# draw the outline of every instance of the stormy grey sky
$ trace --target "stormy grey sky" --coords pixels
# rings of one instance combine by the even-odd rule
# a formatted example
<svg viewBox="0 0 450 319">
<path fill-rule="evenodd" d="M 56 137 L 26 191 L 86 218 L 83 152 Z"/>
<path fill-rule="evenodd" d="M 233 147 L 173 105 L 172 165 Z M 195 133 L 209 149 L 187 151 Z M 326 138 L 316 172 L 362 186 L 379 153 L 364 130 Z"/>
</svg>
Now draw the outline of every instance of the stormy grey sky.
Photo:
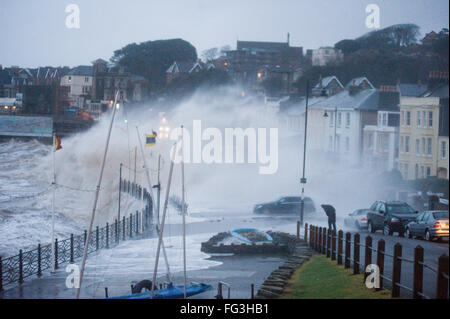
<svg viewBox="0 0 450 319">
<path fill-rule="evenodd" d="M 82 64 L 87 64 L 99 57 L 109 60 L 115 50 L 133 42 L 174 38 L 182 38 L 192 43 L 196 47 L 199 57 L 203 50 L 213 47 L 219 47 L 227 44 L 234 48 L 237 40 L 286 41 L 287 32 L 291 33 L 291 45 L 303 46 L 304 50 L 334 44 L 341 39 L 357 37 L 369 31 L 365 25 L 366 14 L 365 9 L 368 4 L 374 3 L 380 7 L 380 18 L 381 28 L 397 23 L 415 23 L 420 27 L 422 34 L 448 26 L 449 14 L 448 0 L 261 0 L 94 0 L 0 0 L 0 62 L 3 66 L 18 65 L 25 67 L 32 67 L 49 65 L 56 66 L 65 65 L 73 67 Z M 67 29 L 65 23 L 67 14 L 64 9 L 70 4 L 77 4 L 80 9 L 80 29 Z"/>
</svg>

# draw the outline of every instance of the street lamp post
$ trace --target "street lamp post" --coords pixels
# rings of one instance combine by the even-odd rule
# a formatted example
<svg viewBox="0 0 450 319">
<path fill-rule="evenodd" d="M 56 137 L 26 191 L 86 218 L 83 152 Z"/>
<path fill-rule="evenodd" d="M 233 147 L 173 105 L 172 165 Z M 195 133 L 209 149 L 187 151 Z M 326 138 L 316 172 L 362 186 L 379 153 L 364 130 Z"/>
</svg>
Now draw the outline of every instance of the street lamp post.
<svg viewBox="0 0 450 319">
<path fill-rule="evenodd" d="M 303 161 L 303 173 L 300 182 L 302 186 L 301 198 L 300 209 L 300 225 L 303 225 L 304 221 L 304 188 L 306 183 L 305 172 L 306 154 L 307 132 L 308 110 L 309 87 L 309 82 L 307 79 L 306 86 L 306 96 L 305 117 L 305 123 L 304 140 Z"/>
</svg>

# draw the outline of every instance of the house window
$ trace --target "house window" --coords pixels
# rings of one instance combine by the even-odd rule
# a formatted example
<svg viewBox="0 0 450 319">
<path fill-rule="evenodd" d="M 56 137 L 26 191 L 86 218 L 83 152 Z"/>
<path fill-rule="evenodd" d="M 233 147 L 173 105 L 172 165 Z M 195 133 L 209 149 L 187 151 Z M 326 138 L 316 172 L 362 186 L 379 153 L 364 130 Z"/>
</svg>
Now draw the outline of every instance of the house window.
<svg viewBox="0 0 450 319">
<path fill-rule="evenodd" d="M 442 141 L 441 144 L 441 159 L 445 159 L 446 157 L 446 150 L 447 146 L 446 141 Z"/>
<path fill-rule="evenodd" d="M 368 136 L 368 149 L 372 149 L 373 147 L 373 133 L 369 133 Z"/>
<path fill-rule="evenodd" d="M 428 116 L 429 117 L 428 120 L 428 127 L 430 127 L 430 129 L 433 125 L 433 112 L 431 111 L 429 111 Z"/>
<path fill-rule="evenodd" d="M 426 142 L 425 138 L 422 138 L 422 150 L 421 154 L 425 155 L 425 146 Z"/>
<path fill-rule="evenodd" d="M 406 113 L 406 126 L 410 126 L 411 124 L 411 113 L 412 112 L 408 111 Z"/>
<path fill-rule="evenodd" d="M 336 142 L 335 140 L 336 146 L 336 151 L 339 152 L 340 150 L 340 137 L 338 134 L 336 137 Z"/>
<path fill-rule="evenodd" d="M 430 177 L 431 175 L 431 167 L 427 166 L 426 171 L 427 173 L 427 177 Z"/>
<path fill-rule="evenodd" d="M 400 138 L 400 151 L 403 152 L 404 150 L 404 138 L 402 135 Z"/>
<path fill-rule="evenodd" d="M 349 127 L 350 125 L 350 113 L 346 113 L 346 126 Z"/>
<path fill-rule="evenodd" d="M 426 119 L 426 111 L 424 111 L 422 112 L 423 118 L 422 117 L 423 123 L 423 127 L 426 127 L 426 122 L 427 124 Z"/>
<path fill-rule="evenodd" d="M 349 152 L 350 150 L 350 138 L 348 137 L 346 137 L 346 152 Z"/>
<path fill-rule="evenodd" d="M 420 153 L 420 140 L 418 139 L 416 139 L 416 155 L 419 155 Z"/>
<path fill-rule="evenodd" d="M 421 177 L 424 178 L 425 176 L 424 166 L 421 166 Z"/>
<path fill-rule="evenodd" d="M 415 178 L 416 180 L 419 176 L 419 168 L 418 164 L 415 164 L 415 176 L 414 174 Z"/>
<path fill-rule="evenodd" d="M 428 138 L 428 143 L 427 147 L 428 145 L 427 151 L 427 153 L 430 157 L 432 153 L 432 139 L 430 138 Z"/>
<path fill-rule="evenodd" d="M 401 125 L 404 126 L 404 111 L 401 111 L 401 117 L 400 115 L 401 119 Z"/>
<path fill-rule="evenodd" d="M 421 125 L 421 111 L 417 111 L 417 127 L 420 127 Z"/>
<path fill-rule="evenodd" d="M 72 80 L 71 76 L 68 77 L 68 82 L 70 83 Z"/>
<path fill-rule="evenodd" d="M 343 114 L 339 113 L 338 114 L 338 124 L 337 122 L 338 125 L 336 126 L 341 127 L 342 120 L 342 116 L 341 115 Z"/>
<path fill-rule="evenodd" d="M 409 142 L 410 138 L 411 137 L 407 136 L 405 138 L 405 152 L 408 153 L 409 153 Z"/>
<path fill-rule="evenodd" d="M 331 128 L 334 124 L 334 114 L 331 114 L 330 112 L 330 118 L 329 116 L 330 122 L 330 126 Z"/>
<path fill-rule="evenodd" d="M 408 168 L 408 163 L 405 163 L 404 166 L 404 178 L 407 179 L 408 179 L 408 172 L 409 166 Z"/>
<path fill-rule="evenodd" d="M 88 83 L 89 81 L 89 77 L 85 77 L 85 83 Z"/>
</svg>

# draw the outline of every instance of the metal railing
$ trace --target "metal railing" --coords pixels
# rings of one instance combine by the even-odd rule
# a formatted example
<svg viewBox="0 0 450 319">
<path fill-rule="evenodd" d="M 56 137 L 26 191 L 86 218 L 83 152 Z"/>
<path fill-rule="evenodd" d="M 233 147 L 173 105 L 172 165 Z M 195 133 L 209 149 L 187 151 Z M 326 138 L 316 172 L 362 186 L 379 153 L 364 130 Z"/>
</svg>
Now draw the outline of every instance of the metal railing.
<svg viewBox="0 0 450 319">
<path fill-rule="evenodd" d="M 145 202 L 145 206 L 143 210 L 132 213 L 127 217 L 123 216 L 120 221 L 116 219 L 112 224 L 107 223 L 104 227 L 97 226 L 93 231 L 88 247 L 88 255 L 98 251 L 98 250 L 110 248 L 117 245 L 120 241 L 130 239 L 141 233 L 151 225 L 152 207 L 150 194 L 145 189 L 134 183 L 127 182 L 123 180 L 120 184 L 123 191 L 128 193 L 138 199 L 143 198 Z M 38 243 L 37 248 L 27 251 L 19 250 L 19 254 L 11 257 L 5 258 L 0 257 L 0 292 L 7 285 L 15 283 L 23 284 L 25 278 L 30 277 L 35 275 L 41 277 L 44 271 L 52 268 L 52 245 L 48 244 L 42 245 Z M 55 239 L 55 254 L 54 258 L 55 262 L 54 268 L 58 269 L 62 264 L 71 263 L 82 257 L 87 237 L 86 229 L 83 234 L 77 235 L 71 234 L 69 238 L 62 240 Z"/>
<path fill-rule="evenodd" d="M 350 268 L 353 263 L 353 274 L 359 274 L 361 269 L 366 270 L 368 266 L 372 264 L 373 253 L 376 254 L 376 264 L 378 268 L 380 276 L 380 288 L 382 290 L 384 279 L 392 283 L 391 293 L 392 297 L 399 297 L 401 289 L 409 291 L 414 299 L 431 299 L 432 297 L 423 293 L 423 279 L 424 269 L 430 270 L 431 272 L 435 273 L 437 282 L 435 299 L 449 299 L 449 256 L 445 254 L 441 255 L 438 259 L 438 265 L 437 269 L 425 263 L 424 262 L 424 248 L 419 245 L 414 248 L 414 259 L 407 258 L 402 256 L 403 247 L 400 243 L 396 243 L 393 248 L 393 254 L 386 253 L 385 242 L 383 239 L 379 239 L 375 248 L 373 244 L 371 236 L 366 236 L 364 244 L 360 242 L 360 234 L 357 233 L 353 235 L 353 241 L 351 232 L 344 233 L 341 229 L 337 232 L 326 228 L 305 224 L 305 232 L 304 237 L 312 249 L 331 258 L 331 260 L 337 260 L 337 265 L 344 265 L 345 268 Z M 401 281 L 402 263 L 409 263 L 413 265 L 413 279 L 409 286 Z M 392 273 L 391 277 L 385 276 L 385 257 L 392 258 Z M 364 248 L 364 262 L 360 257 L 360 248 Z M 364 270 L 364 281 L 368 275 Z M 297 225 L 297 233 L 299 236 L 299 228 Z M 353 255 L 351 254 L 352 248 L 353 244 Z"/>
</svg>

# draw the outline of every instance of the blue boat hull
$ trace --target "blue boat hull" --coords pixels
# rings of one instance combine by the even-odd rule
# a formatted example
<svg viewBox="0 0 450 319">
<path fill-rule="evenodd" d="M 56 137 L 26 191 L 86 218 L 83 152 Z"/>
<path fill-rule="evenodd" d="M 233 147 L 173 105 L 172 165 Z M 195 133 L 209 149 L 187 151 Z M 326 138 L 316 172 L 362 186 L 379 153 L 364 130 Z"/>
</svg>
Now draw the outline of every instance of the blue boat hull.
<svg viewBox="0 0 450 319">
<path fill-rule="evenodd" d="M 184 285 L 178 286 L 170 286 L 166 288 L 162 289 L 155 290 L 153 299 L 178 299 L 184 297 Z M 191 284 L 186 286 L 186 293 L 187 297 L 195 295 L 208 291 L 212 289 L 211 285 L 204 284 Z M 146 292 L 108 298 L 109 299 L 151 299 L 151 291 L 146 291 Z"/>
</svg>

